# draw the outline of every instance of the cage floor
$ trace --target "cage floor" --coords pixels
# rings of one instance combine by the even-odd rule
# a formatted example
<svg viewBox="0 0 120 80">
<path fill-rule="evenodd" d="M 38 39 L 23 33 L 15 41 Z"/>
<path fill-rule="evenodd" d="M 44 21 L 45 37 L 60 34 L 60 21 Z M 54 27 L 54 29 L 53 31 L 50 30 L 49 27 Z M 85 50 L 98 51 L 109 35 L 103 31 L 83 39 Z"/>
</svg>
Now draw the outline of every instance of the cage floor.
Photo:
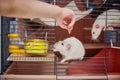
<svg viewBox="0 0 120 80">
<path fill-rule="evenodd" d="M 21 80 L 25 80 L 23 78 L 26 78 L 30 80 L 29 78 L 33 78 L 40 80 L 42 80 L 41 78 L 46 77 L 43 80 L 75 80 L 120 80 L 120 75 L 119 62 L 115 63 L 117 59 L 119 61 L 119 52 L 117 49 L 113 49 L 109 48 L 111 49 L 105 49 L 101 50 L 98 54 L 93 57 L 91 57 L 88 59 L 81 61 L 74 62 L 68 63 L 69 62 L 61 63 L 63 64 L 53 61 L 43 61 L 45 62 L 39 61 L 14 61 L 6 71 L 3 76 L 3 77 L 8 78 L 15 78 L 13 77 L 20 79 L 18 78 L 22 78 Z M 112 78 L 113 79 L 108 79 L 108 78 Z M 106 61 L 106 66 L 105 64 Z M 85 58 L 87 58 L 86 56 Z M 107 73 L 106 71 L 107 69 Z M 45 79 L 46 78 L 48 79 Z"/>
<path fill-rule="evenodd" d="M 78 79 L 82 80 L 80 79 L 89 80 L 87 79 L 92 80 L 94 79 L 95 80 L 101 79 L 99 80 L 106 80 L 106 76 L 103 74 L 85 74 L 71 75 L 67 75 L 67 71 L 66 71 L 68 67 L 69 66 L 63 66 L 61 65 L 55 66 L 55 63 L 53 62 L 13 62 L 12 64 L 6 71 L 2 77 L 4 77 L 8 80 L 28 80 L 26 79 L 31 80 L 72 80 L 70 79 L 75 80 L 80 80 Z M 64 63 L 64 65 L 67 64 L 69 63 Z"/>
<path fill-rule="evenodd" d="M 54 61 L 54 55 L 55 54 L 51 53 L 44 57 L 37 55 L 25 54 L 21 53 L 23 54 L 19 53 L 12 53 L 8 58 L 7 60 L 10 61 Z"/>
<path fill-rule="evenodd" d="M 117 74 L 113 75 L 112 73 L 111 75 L 107 74 L 109 76 L 107 76 L 104 74 L 86 74 L 88 73 L 84 74 L 68 75 L 67 72 L 68 67 L 67 64 L 69 63 L 63 63 L 65 64 L 54 66 L 56 65 L 55 62 L 26 62 L 20 61 L 22 62 L 13 62 L 11 66 L 10 64 L 10 66 L 2 76 L 0 74 L 0 77 L 6 78 L 6 80 L 72 80 L 70 79 L 75 80 L 119 80 L 120 78 L 120 76 Z M 113 79 L 107 79 L 107 77 L 111 78 Z M 62 65 L 67 65 L 65 66 Z M 114 78 L 119 78 L 117 79 Z"/>
</svg>

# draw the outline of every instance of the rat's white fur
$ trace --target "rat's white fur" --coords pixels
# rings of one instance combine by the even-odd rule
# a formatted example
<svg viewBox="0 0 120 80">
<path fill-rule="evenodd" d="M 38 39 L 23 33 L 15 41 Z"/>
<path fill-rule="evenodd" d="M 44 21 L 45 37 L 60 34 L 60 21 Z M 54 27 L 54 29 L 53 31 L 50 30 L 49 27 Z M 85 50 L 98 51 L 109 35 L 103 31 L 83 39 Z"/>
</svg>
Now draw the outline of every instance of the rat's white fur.
<svg viewBox="0 0 120 80">
<path fill-rule="evenodd" d="M 100 34 L 103 29 L 105 30 L 107 26 L 118 27 L 120 27 L 120 11 L 116 9 L 112 9 L 108 10 L 99 15 L 96 19 L 93 25 L 91 33 L 92 35 L 92 39 L 94 40 L 98 38 Z M 94 27 L 98 24 L 99 26 L 99 28 Z M 93 35 L 93 33 L 94 33 L 94 34 Z"/>
<path fill-rule="evenodd" d="M 74 37 L 70 37 L 65 39 L 62 41 L 58 41 L 60 42 L 55 43 L 53 51 L 59 51 L 62 55 L 63 57 L 64 55 L 64 59 L 60 61 L 62 62 L 60 63 L 66 62 L 64 61 L 74 59 L 78 59 L 82 60 L 83 59 L 85 54 L 85 50 L 81 42 L 81 41 Z"/>
</svg>

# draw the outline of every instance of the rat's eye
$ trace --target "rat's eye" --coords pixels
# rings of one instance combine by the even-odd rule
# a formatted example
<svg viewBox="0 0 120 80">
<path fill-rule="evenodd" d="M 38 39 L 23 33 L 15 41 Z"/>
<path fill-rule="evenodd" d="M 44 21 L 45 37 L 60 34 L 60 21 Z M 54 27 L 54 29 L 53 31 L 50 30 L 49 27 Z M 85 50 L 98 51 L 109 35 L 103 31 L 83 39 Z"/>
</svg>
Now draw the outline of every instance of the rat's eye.
<svg viewBox="0 0 120 80">
<path fill-rule="evenodd" d="M 64 45 L 64 43 L 61 43 L 61 45 Z"/>
<path fill-rule="evenodd" d="M 95 32 L 92 33 L 95 34 Z"/>
</svg>

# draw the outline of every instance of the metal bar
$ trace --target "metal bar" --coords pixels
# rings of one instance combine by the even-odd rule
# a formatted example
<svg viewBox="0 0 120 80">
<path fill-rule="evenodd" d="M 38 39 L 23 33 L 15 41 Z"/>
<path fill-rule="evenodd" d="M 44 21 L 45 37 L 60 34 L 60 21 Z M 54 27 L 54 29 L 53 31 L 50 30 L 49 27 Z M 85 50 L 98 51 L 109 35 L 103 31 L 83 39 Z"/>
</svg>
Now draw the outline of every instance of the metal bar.
<svg viewBox="0 0 120 80">
<path fill-rule="evenodd" d="M 7 75 L 0 75 L 0 77 L 4 78 L 8 78 L 19 79 L 17 78 L 22 79 L 48 79 L 55 80 L 56 76 L 54 75 L 16 75 L 12 74 L 14 75 L 10 74 L 11 75 L 7 74 L 9 75 L 5 74 Z"/>
<path fill-rule="evenodd" d="M 98 79 L 106 79 L 106 76 L 104 74 L 102 77 L 102 74 L 98 76 L 96 75 L 97 76 L 93 75 L 89 76 L 91 75 L 81 75 L 77 76 L 79 75 L 75 76 L 71 75 L 73 76 L 58 76 L 58 79 L 62 79 L 60 80 L 66 79 L 70 79 L 74 80 L 79 79 L 93 79 L 91 80 Z"/>
<path fill-rule="evenodd" d="M 2 70 L 2 66 L 1 61 L 2 61 L 1 56 L 2 58 L 1 49 L 1 15 L 0 18 L 0 74 L 2 72 L 1 68 Z"/>
</svg>

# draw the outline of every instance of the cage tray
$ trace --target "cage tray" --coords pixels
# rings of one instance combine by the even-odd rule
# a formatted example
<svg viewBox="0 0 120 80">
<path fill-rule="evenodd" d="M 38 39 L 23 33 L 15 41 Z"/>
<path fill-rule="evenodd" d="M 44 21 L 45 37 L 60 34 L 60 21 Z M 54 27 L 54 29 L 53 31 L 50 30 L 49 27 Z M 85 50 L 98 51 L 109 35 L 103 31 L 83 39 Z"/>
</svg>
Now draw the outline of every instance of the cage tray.
<svg viewBox="0 0 120 80">
<path fill-rule="evenodd" d="M 54 54 L 51 53 L 44 57 L 42 57 L 38 55 L 32 56 L 34 55 L 25 54 L 15 53 L 14 55 L 14 53 L 10 55 L 7 59 L 9 61 L 54 61 Z"/>
</svg>

